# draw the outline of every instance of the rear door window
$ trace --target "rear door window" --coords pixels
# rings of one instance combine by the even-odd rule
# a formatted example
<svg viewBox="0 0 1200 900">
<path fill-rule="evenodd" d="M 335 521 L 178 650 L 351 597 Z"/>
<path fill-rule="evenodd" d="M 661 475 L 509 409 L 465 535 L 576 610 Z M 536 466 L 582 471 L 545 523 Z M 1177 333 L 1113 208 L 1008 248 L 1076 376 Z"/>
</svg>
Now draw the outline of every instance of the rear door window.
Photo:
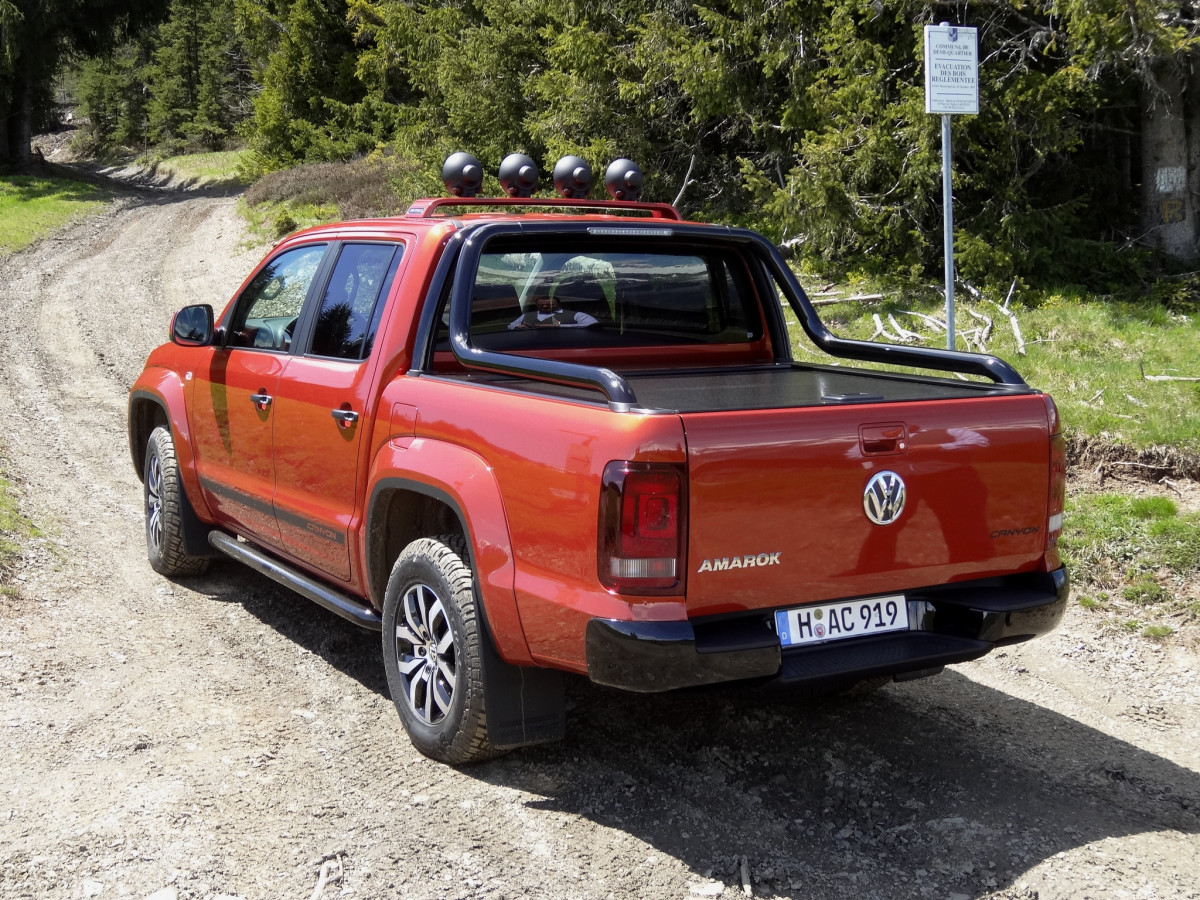
<svg viewBox="0 0 1200 900">
<path fill-rule="evenodd" d="M 395 276 L 403 251 L 402 245 L 383 243 L 350 243 L 342 246 L 323 296 L 311 342 L 310 355 L 349 360 L 363 360 L 370 354 L 383 306 Z"/>
</svg>

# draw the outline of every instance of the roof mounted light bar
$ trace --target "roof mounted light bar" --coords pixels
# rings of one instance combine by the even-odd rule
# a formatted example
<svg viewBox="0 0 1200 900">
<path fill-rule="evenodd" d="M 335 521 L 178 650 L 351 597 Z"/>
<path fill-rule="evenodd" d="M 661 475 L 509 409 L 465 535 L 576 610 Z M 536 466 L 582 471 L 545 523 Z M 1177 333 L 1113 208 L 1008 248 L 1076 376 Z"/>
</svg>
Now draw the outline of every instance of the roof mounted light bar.
<svg viewBox="0 0 1200 900">
<path fill-rule="evenodd" d="M 478 158 L 462 151 L 451 154 L 445 161 L 442 170 L 442 178 L 448 192 L 456 198 L 474 199 L 482 187 L 483 167 Z M 527 154 L 513 153 L 504 158 L 499 170 L 499 182 L 506 196 L 519 199 L 531 198 L 538 186 L 539 174 L 535 161 Z M 553 169 L 554 190 L 563 198 L 571 200 L 586 200 L 593 183 L 593 170 L 586 160 L 574 155 L 567 155 L 558 160 Z M 637 202 L 641 198 L 644 182 L 644 173 L 633 161 L 623 157 L 610 164 L 605 173 L 605 186 L 613 200 L 624 202 Z"/>
<path fill-rule="evenodd" d="M 580 200 L 560 198 L 535 198 L 513 197 L 484 198 L 480 197 L 441 197 L 414 201 L 407 211 L 406 216 L 417 218 L 435 218 L 445 210 L 456 208 L 501 208 L 528 207 L 557 211 L 562 210 L 572 210 L 583 213 L 594 212 L 619 212 L 644 215 L 654 219 L 682 221 L 683 217 L 675 207 L 669 204 L 610 200 Z"/>
</svg>

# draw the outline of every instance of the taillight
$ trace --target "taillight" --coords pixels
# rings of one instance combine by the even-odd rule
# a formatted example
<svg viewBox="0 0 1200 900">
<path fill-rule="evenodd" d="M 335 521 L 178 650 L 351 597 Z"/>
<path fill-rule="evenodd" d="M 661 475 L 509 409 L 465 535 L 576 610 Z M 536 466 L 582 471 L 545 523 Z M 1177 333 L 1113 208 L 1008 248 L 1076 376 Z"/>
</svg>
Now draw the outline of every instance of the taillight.
<svg viewBox="0 0 1200 900">
<path fill-rule="evenodd" d="M 685 473 L 682 465 L 613 461 L 604 470 L 599 510 L 598 573 L 600 581 L 606 588 L 620 593 L 661 595 L 682 593 L 682 574 L 686 528 L 686 504 Z"/>
<path fill-rule="evenodd" d="M 1063 516 L 1065 505 L 1067 477 L 1067 457 L 1065 437 L 1060 433 L 1060 425 L 1057 408 L 1048 395 L 1045 398 L 1049 414 L 1050 440 L 1050 468 L 1046 549 L 1050 550 L 1056 547 L 1063 528 Z"/>
</svg>

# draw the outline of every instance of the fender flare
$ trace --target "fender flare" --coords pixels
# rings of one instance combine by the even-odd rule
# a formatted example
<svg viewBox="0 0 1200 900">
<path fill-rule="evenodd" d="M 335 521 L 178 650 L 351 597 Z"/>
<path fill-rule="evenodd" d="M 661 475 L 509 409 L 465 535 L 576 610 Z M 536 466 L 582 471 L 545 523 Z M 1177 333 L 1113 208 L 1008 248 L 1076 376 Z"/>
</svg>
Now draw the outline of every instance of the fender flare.
<svg viewBox="0 0 1200 900">
<path fill-rule="evenodd" d="M 176 457 L 187 497 L 193 509 L 201 519 L 211 522 L 213 517 L 205 502 L 196 471 L 192 437 L 188 423 L 184 384 L 176 372 L 167 369 L 145 371 L 130 392 L 128 403 L 128 428 L 131 456 L 138 478 L 142 480 L 145 447 L 139 445 L 135 412 L 141 404 L 148 403 L 155 405 L 161 410 L 172 432 Z"/>
<path fill-rule="evenodd" d="M 413 491 L 445 504 L 456 516 L 465 536 L 488 631 L 503 660 L 516 665 L 533 663 L 522 626 L 515 595 L 515 564 L 503 499 L 490 466 L 479 455 L 461 446 L 417 438 L 402 445 L 392 440 L 383 446 L 373 459 L 368 479 L 370 490 L 365 527 L 364 553 L 367 560 L 372 559 L 373 542 L 383 533 L 374 527 L 380 498 L 391 490 Z M 383 585 L 370 584 L 371 596 L 383 597 Z"/>
</svg>

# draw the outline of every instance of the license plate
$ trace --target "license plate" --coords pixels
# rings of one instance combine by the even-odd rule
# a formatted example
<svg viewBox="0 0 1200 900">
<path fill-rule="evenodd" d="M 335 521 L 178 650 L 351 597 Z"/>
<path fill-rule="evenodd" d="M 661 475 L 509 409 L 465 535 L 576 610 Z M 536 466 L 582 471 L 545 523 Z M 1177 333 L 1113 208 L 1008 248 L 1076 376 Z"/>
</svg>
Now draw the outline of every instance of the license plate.
<svg viewBox="0 0 1200 900">
<path fill-rule="evenodd" d="M 821 643 L 887 632 L 908 630 L 908 607 L 903 595 L 888 596 L 841 602 L 777 611 L 775 615 L 777 632 L 782 646 L 787 647 Z"/>
</svg>

